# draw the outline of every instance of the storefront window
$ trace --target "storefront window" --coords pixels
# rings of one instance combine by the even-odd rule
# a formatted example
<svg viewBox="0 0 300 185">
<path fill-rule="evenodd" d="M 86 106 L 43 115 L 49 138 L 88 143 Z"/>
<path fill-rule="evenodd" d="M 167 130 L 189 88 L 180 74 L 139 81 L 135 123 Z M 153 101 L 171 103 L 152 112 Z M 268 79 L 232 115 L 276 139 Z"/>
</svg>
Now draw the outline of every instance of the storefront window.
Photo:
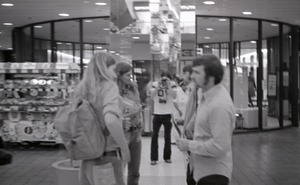
<svg viewBox="0 0 300 185">
<path fill-rule="evenodd" d="M 51 62 L 51 56 L 50 58 L 51 48 L 51 36 L 50 32 L 51 28 L 50 27 L 50 23 L 45 23 L 47 24 L 40 24 L 34 25 L 34 42 L 35 46 L 34 47 L 34 61 L 37 62 Z"/>
</svg>

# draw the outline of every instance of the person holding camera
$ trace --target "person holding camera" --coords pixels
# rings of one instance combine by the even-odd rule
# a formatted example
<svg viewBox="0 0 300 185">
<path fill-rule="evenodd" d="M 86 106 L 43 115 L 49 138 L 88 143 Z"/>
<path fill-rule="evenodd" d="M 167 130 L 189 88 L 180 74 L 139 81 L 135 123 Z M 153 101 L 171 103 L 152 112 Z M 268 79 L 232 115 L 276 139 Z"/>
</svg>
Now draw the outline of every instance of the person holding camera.
<svg viewBox="0 0 300 185">
<path fill-rule="evenodd" d="M 153 131 L 151 143 L 151 165 L 155 165 L 158 160 L 158 141 L 159 131 L 162 124 L 164 127 L 164 134 L 165 142 L 163 158 L 166 163 L 171 163 L 171 130 L 172 126 L 171 119 L 171 115 L 174 109 L 174 100 L 176 97 L 176 91 L 172 88 L 176 88 L 176 83 L 173 81 L 171 81 L 171 74 L 163 71 L 161 74 L 161 79 L 155 82 L 153 82 L 151 92 L 151 97 L 154 103 L 154 108 L 153 112 L 154 116 L 153 121 Z"/>
</svg>

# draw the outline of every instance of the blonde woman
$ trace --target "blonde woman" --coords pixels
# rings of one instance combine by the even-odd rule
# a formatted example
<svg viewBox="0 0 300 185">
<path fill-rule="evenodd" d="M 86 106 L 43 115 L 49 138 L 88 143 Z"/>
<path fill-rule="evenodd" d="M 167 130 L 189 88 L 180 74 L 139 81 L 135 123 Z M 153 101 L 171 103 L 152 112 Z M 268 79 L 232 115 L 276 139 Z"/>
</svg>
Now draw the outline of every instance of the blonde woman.
<svg viewBox="0 0 300 185">
<path fill-rule="evenodd" d="M 123 114 L 123 127 L 128 144 L 130 152 L 131 160 L 128 164 L 128 174 L 127 185 L 139 185 L 139 178 L 140 174 L 139 172 L 141 157 L 141 119 L 140 114 L 141 116 L 142 107 L 140 103 L 140 98 L 137 86 L 137 84 L 131 80 L 132 68 L 130 64 L 123 62 L 121 62 L 116 65 L 117 83 L 118 84 L 121 97 L 121 106 Z"/>
<path fill-rule="evenodd" d="M 105 124 L 105 132 L 107 133 L 105 146 L 105 151 L 102 158 L 82 161 L 80 172 L 80 181 L 81 185 L 98 185 L 102 184 L 109 185 L 124 185 L 123 174 L 123 163 L 126 163 L 130 161 L 130 156 L 128 146 L 123 132 L 119 104 L 120 97 L 118 91 L 118 87 L 114 81 L 116 77 L 114 70 L 115 69 L 116 61 L 108 53 L 104 53 L 96 53 L 88 65 L 87 70 L 82 80 L 79 84 L 75 92 L 75 99 L 83 98 L 89 101 L 99 117 L 101 123 Z"/>
</svg>

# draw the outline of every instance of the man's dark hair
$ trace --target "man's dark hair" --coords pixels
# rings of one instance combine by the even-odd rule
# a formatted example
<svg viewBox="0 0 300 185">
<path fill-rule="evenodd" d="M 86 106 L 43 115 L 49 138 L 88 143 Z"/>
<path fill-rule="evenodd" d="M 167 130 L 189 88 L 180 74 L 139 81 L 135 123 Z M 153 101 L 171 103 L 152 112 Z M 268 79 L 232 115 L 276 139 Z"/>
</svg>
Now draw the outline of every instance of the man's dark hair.
<svg viewBox="0 0 300 185">
<path fill-rule="evenodd" d="M 183 74 L 185 72 L 189 72 L 191 75 L 192 71 L 193 65 L 190 64 L 183 67 Z"/>
<path fill-rule="evenodd" d="M 223 79 L 224 71 L 223 67 L 218 57 L 214 55 L 210 54 L 207 54 L 203 55 L 194 59 L 193 63 L 193 67 L 201 66 L 202 65 L 204 66 L 204 70 L 206 74 L 206 79 L 208 79 L 210 77 L 214 77 L 215 79 L 215 84 L 219 84 L 222 80 Z"/>
<path fill-rule="evenodd" d="M 172 76 L 170 72 L 162 71 L 160 76 L 163 77 L 167 77 L 171 80 L 172 80 Z"/>
</svg>

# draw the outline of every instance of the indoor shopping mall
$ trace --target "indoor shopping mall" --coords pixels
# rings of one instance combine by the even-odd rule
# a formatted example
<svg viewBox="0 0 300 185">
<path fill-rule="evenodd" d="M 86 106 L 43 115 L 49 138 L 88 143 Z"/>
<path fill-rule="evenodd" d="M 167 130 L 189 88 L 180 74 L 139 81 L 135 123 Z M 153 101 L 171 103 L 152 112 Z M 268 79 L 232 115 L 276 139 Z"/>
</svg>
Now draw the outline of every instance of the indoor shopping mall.
<svg viewBox="0 0 300 185">
<path fill-rule="evenodd" d="M 300 101 L 299 61 L 300 53 L 300 0 L 103 0 L 0 0 L 0 185 L 193 185 L 300 185 L 300 134 L 299 125 Z M 96 157 L 84 157 L 95 151 L 102 150 Z"/>
</svg>

